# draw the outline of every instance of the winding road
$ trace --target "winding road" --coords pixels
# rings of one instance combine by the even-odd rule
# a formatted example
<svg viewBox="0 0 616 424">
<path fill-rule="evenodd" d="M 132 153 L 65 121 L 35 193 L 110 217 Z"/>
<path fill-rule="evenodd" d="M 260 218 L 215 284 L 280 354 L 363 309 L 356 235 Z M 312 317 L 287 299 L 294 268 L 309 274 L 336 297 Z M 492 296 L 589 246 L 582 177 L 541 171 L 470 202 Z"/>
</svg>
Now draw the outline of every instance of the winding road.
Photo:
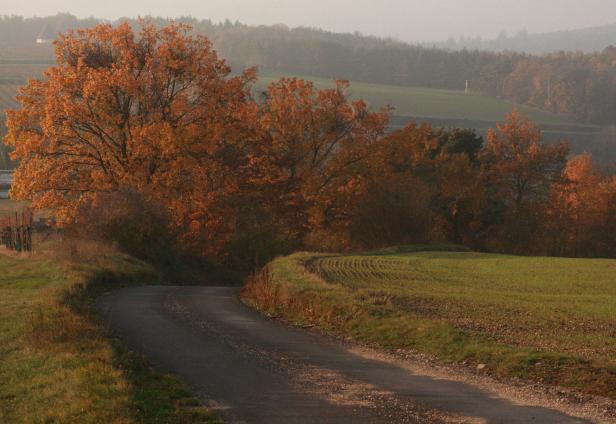
<svg viewBox="0 0 616 424">
<path fill-rule="evenodd" d="M 241 303 L 237 288 L 148 286 L 121 290 L 104 296 L 98 304 L 98 309 L 114 333 L 124 339 L 130 348 L 142 353 L 160 370 L 176 374 L 199 394 L 207 405 L 215 410 L 229 423 L 420 423 L 443 422 L 496 423 L 579 423 L 588 422 L 551 409 L 514 403 L 467 383 L 419 374 L 390 361 L 374 356 L 366 355 L 336 340 L 282 324 L 262 316 Z"/>
</svg>

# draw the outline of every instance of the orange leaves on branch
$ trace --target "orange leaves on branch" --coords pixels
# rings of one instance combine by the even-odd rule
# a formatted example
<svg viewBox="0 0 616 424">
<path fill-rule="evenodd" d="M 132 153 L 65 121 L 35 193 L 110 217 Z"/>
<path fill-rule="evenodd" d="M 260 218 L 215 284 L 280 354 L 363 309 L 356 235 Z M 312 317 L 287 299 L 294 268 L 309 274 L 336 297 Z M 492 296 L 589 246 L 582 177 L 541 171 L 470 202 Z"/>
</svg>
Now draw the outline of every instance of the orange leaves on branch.
<svg viewBox="0 0 616 424">
<path fill-rule="evenodd" d="M 153 198 L 165 200 L 176 224 L 187 228 L 187 238 L 192 238 L 191 216 L 196 216 L 205 221 L 215 222 L 213 213 L 227 193 L 237 189 L 246 160 L 244 150 L 246 126 L 244 122 L 255 115 L 250 92 L 255 75 L 253 69 L 237 77 L 230 77 L 230 68 L 218 58 L 207 38 L 190 36 L 189 27 L 180 24 L 158 29 L 144 21 L 137 35 L 127 23 L 116 27 L 105 25 L 62 35 L 56 44 L 56 66 L 49 69 L 41 80 L 33 80 L 22 89 L 19 99 L 21 108 L 8 112 L 8 130 L 7 143 L 15 148 L 14 155 L 20 162 L 12 193 L 15 197 L 32 199 L 35 207 L 53 207 L 64 213 L 64 219 L 73 220 L 77 204 L 92 201 L 97 194 L 126 188 L 146 193 Z M 207 225 L 208 237 L 215 239 L 222 227 Z"/>
<path fill-rule="evenodd" d="M 253 68 L 234 78 L 225 62 L 218 58 L 207 38 L 191 35 L 189 26 L 173 25 L 159 29 L 145 21 L 137 34 L 127 23 L 116 27 L 103 25 L 62 35 L 56 44 L 57 65 L 49 69 L 41 80 L 33 80 L 21 90 L 20 108 L 9 112 L 7 143 L 15 148 L 14 154 L 20 163 L 12 193 L 15 197 L 32 199 L 35 207 L 54 207 L 66 221 L 77 220 L 78 211 L 104 193 L 134 191 L 167 208 L 181 243 L 207 255 L 222 255 L 237 231 L 255 218 L 245 216 L 257 210 L 282 227 L 287 239 L 299 240 L 310 230 L 342 219 L 346 200 L 361 187 L 363 164 L 371 154 L 371 146 L 384 134 L 388 121 L 388 112 L 371 113 L 364 102 L 347 100 L 348 82 L 338 81 L 334 89 L 318 90 L 309 82 L 285 78 L 269 87 L 265 101 L 257 103 L 250 92 L 257 73 Z"/>
<path fill-rule="evenodd" d="M 549 202 L 552 185 L 560 181 L 569 150 L 568 143 L 542 144 L 541 130 L 529 119 L 514 111 L 506 120 L 504 124 L 498 125 L 497 131 L 490 130 L 487 137 L 487 144 L 481 156 L 482 166 L 482 180 L 486 187 L 492 210 L 486 211 L 491 223 L 488 230 L 492 233 L 492 238 L 488 240 L 489 248 L 517 253 L 529 253 L 540 250 L 538 246 L 547 238 L 542 232 L 545 228 L 546 211 Z"/>
<path fill-rule="evenodd" d="M 567 143 L 542 144 L 541 130 L 532 121 L 515 111 L 507 117 L 506 123 L 497 125 L 497 131 L 489 130 L 487 138 L 487 145 L 483 155 L 484 175 L 488 183 L 496 187 L 497 194 L 503 200 L 507 207 L 517 211 L 522 208 L 543 200 L 548 197 L 551 184 L 558 180 L 564 167 L 569 148 Z"/>
<path fill-rule="evenodd" d="M 424 241 L 436 238 L 478 244 L 491 237 L 499 242 L 495 249 L 528 253 L 544 229 L 549 212 L 569 228 L 616 229 L 616 180 L 599 176 L 587 157 L 571 159 L 564 173 L 568 149 L 565 143 L 542 145 L 540 129 L 515 111 L 494 131 L 489 131 L 485 148 L 472 131 L 434 131 L 430 126 L 411 124 L 399 131 L 387 132 L 390 109 L 373 112 L 362 100 L 349 100 L 347 81 L 337 81 L 333 88 L 320 90 L 308 81 L 284 78 L 270 85 L 258 102 L 252 96 L 255 69 L 234 77 L 206 38 L 192 35 L 189 26 L 173 25 L 159 29 L 144 21 L 138 34 L 127 24 L 116 27 L 104 25 L 63 35 L 56 44 L 57 65 L 49 69 L 41 80 L 32 80 L 20 91 L 20 108 L 8 112 L 6 141 L 19 163 L 11 195 L 32 200 L 34 207 L 55 209 L 62 220 L 73 221 L 102 204 L 127 205 L 125 213 L 106 213 L 114 229 L 143 203 L 156 217 L 160 208 L 175 242 L 203 256 L 235 257 L 245 264 L 263 251 L 270 256 L 304 246 L 305 238 L 321 234 L 320 245 L 331 247 L 367 246 Z M 130 224 L 136 228 L 142 221 L 131 216 Z M 141 231 L 144 239 L 157 232 Z M 602 246 L 608 242 L 597 236 Z"/>
<path fill-rule="evenodd" d="M 593 163 L 592 157 L 587 153 L 570 158 L 564 172 L 564 180 L 553 187 L 552 200 L 552 225 L 557 227 L 562 239 L 561 249 L 567 253 L 577 256 L 584 255 L 597 255 L 608 252 L 616 253 L 616 244 L 613 237 L 616 232 L 616 177 L 604 177 Z"/>
<path fill-rule="evenodd" d="M 260 114 L 261 148 L 261 165 L 263 192 L 268 196 L 276 215 L 282 220 L 298 235 L 304 233 L 309 229 L 343 220 L 346 212 L 346 199 L 360 187 L 366 163 L 372 154 L 374 146 L 384 134 L 389 118 L 386 110 L 371 114 L 363 101 L 349 102 L 346 93 L 348 82 L 338 80 L 334 89 L 317 90 L 312 83 L 297 79 L 283 79 L 270 85 Z"/>
</svg>

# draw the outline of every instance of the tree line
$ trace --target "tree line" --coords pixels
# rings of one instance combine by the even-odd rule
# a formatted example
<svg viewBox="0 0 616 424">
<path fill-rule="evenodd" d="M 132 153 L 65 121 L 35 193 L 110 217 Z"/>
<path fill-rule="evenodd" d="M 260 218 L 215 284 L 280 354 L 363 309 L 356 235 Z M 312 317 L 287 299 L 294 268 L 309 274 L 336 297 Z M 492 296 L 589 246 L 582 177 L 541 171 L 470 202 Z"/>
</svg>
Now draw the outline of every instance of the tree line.
<svg viewBox="0 0 616 424">
<path fill-rule="evenodd" d="M 265 73 L 278 73 L 333 78 L 342 78 L 356 81 L 462 90 L 468 80 L 474 93 L 501 97 L 519 103 L 565 115 L 582 122 L 616 125 L 616 77 L 616 49 L 609 47 L 594 53 L 573 53 L 561 52 L 538 56 L 512 52 L 498 53 L 466 49 L 455 51 L 412 45 L 389 39 L 382 39 L 355 34 L 337 34 L 315 29 L 303 28 L 290 29 L 282 25 L 268 26 L 250 26 L 228 21 L 220 23 L 184 17 L 178 21 L 190 24 L 195 32 L 206 36 L 212 40 L 217 51 L 226 58 L 234 71 L 238 73 L 250 66 L 257 66 Z M 94 19 L 80 20 L 68 14 L 45 18 L 1 17 L 0 22 L 0 38 L 6 41 L 33 42 L 42 25 L 48 25 L 58 31 L 79 27 L 92 27 L 98 22 Z M 164 19 L 152 19 L 159 28 L 170 22 Z M 138 28 L 139 22 L 132 20 L 131 25 Z"/>
<path fill-rule="evenodd" d="M 475 82 L 475 89 L 479 92 L 512 100 L 517 103 L 523 104 L 571 117 L 581 122 L 611 125 L 616 124 L 616 48 L 610 46 L 599 52 L 586 54 L 579 52 L 559 52 L 541 56 L 522 56 L 514 54 L 501 54 L 496 61 L 482 70 Z"/>
<path fill-rule="evenodd" d="M 569 157 L 566 143 L 543 144 L 539 128 L 516 112 L 488 134 L 486 143 L 471 130 L 436 130 L 429 126 L 412 124 L 393 132 L 388 132 L 389 110 L 370 111 L 362 100 L 350 101 L 346 94 L 348 83 L 339 80 L 334 89 L 318 90 L 308 81 L 284 78 L 272 83 L 258 101 L 253 96 L 254 68 L 234 77 L 206 37 L 193 35 L 189 26 L 175 24 L 161 28 L 145 22 L 137 33 L 128 25 L 101 25 L 59 37 L 56 64 L 40 80 L 31 80 L 23 89 L 19 108 L 8 112 L 6 140 L 19 164 L 11 193 L 17 198 L 32 200 L 33 207 L 54 209 L 61 223 L 82 225 L 88 233 L 117 243 L 129 252 L 151 260 L 165 260 L 169 247 L 237 267 L 250 267 L 256 260 L 303 248 L 336 250 L 372 248 L 386 245 L 446 240 L 486 251 L 532 254 L 616 256 L 616 178 L 602 175 L 593 165 L 590 156 Z"/>
<path fill-rule="evenodd" d="M 526 30 L 510 35 L 503 31 L 494 39 L 483 39 L 479 37 L 461 37 L 457 39 L 451 38 L 444 42 L 424 43 L 424 45 L 445 49 L 461 50 L 463 49 L 497 51 L 515 51 L 538 55 L 568 50 L 573 51 L 580 51 L 589 53 L 603 50 L 607 46 L 613 44 L 616 39 L 616 24 L 608 24 L 608 25 L 579 29 L 559 31 L 544 33 L 530 33 Z"/>
</svg>

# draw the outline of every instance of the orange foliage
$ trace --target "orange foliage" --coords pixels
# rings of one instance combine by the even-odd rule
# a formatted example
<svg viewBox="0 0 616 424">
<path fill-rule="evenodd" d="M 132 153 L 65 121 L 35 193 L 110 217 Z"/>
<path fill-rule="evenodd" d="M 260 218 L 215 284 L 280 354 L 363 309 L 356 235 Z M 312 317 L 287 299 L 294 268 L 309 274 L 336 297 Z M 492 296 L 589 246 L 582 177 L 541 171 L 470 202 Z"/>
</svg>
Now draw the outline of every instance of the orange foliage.
<svg viewBox="0 0 616 424">
<path fill-rule="evenodd" d="M 568 143 L 542 144 L 540 128 L 528 119 L 515 111 L 507 117 L 506 123 L 497 125 L 497 131 L 490 130 L 487 137 L 487 144 L 481 157 L 483 182 L 486 186 L 493 210 L 488 211 L 492 224 L 488 230 L 491 234 L 488 243 L 490 249 L 509 251 L 517 253 L 530 253 L 539 247 L 537 243 L 545 236 L 540 232 L 545 221 L 545 214 L 549 199 L 552 185 L 560 180 L 569 150 Z"/>
<path fill-rule="evenodd" d="M 558 240 L 559 248 L 557 253 L 577 256 L 616 254 L 616 242 L 613 237 L 616 229 L 616 177 L 604 177 L 594 165 L 592 158 L 588 153 L 570 158 L 564 173 L 564 181 L 560 184 L 554 186 L 552 204 L 553 211 L 552 216 L 554 220 L 552 224 L 560 236 Z"/>
<path fill-rule="evenodd" d="M 284 78 L 270 86 L 258 102 L 250 94 L 257 73 L 252 69 L 234 77 L 206 38 L 191 35 L 189 26 L 173 25 L 159 29 L 144 21 L 138 35 L 126 24 L 115 27 L 105 25 L 66 34 L 56 42 L 57 65 L 48 70 L 41 80 L 32 80 L 20 91 L 20 109 L 9 111 L 7 141 L 19 161 L 11 196 L 32 201 L 35 208 L 53 208 L 66 223 L 90 216 L 103 223 L 102 231 L 122 232 L 127 225 L 139 234 L 139 243 L 177 244 L 201 255 L 230 259 L 228 264 L 247 264 L 262 252 L 267 257 L 304 246 L 310 238 L 316 246 L 343 248 L 374 246 L 442 239 L 500 250 L 527 253 L 537 251 L 539 238 L 555 240 L 554 233 L 566 234 L 566 245 L 575 250 L 616 252 L 612 235 L 616 230 L 616 178 L 601 177 L 587 156 L 572 159 L 563 173 L 569 148 L 565 143 L 542 145 L 540 128 L 516 112 L 487 137 L 486 147 L 472 131 L 436 132 L 429 126 L 413 124 L 388 134 L 389 109 L 371 113 L 365 102 L 348 100 L 346 81 L 338 81 L 333 89 L 318 90 L 308 81 Z M 170 231 L 152 231 L 139 225 L 164 225 L 145 221 L 158 218 Z M 105 204 L 124 211 L 99 211 Z M 153 257 L 165 249 L 156 248 L 146 254 Z"/>
<path fill-rule="evenodd" d="M 240 76 L 230 77 L 230 68 L 218 58 L 207 38 L 190 35 L 189 27 L 175 24 L 159 30 L 145 21 L 138 35 L 126 24 L 115 27 L 104 25 L 63 35 L 56 44 L 57 65 L 48 70 L 42 80 L 33 80 L 21 90 L 19 110 L 9 111 L 7 143 L 15 148 L 14 156 L 20 163 L 12 190 L 13 197 L 31 199 L 35 208 L 54 208 L 65 222 L 76 221 L 79 213 L 103 194 L 124 191 L 144 194 L 152 201 L 166 206 L 182 245 L 195 248 L 205 255 L 222 255 L 240 227 L 246 229 L 246 203 L 281 224 L 287 240 L 301 240 L 308 231 L 331 224 L 343 217 L 345 199 L 359 187 L 362 163 L 370 154 L 370 148 L 383 134 L 388 122 L 388 112 L 370 113 L 363 101 L 349 102 L 345 93 L 348 83 L 339 81 L 335 89 L 318 91 L 308 81 L 284 79 L 270 86 L 264 103 L 257 103 L 250 94 L 256 71 L 250 69 Z"/>
<path fill-rule="evenodd" d="M 214 252 L 227 229 L 223 219 L 227 194 L 238 191 L 243 171 L 248 162 L 245 153 L 246 125 L 254 116 L 254 107 L 250 98 L 250 84 L 254 78 L 253 70 L 230 79 L 230 68 L 218 58 L 207 38 L 189 36 L 189 27 L 174 25 L 158 30 L 146 22 L 137 36 L 127 24 L 116 27 L 105 25 L 66 34 L 56 43 L 56 65 L 47 71 L 42 80 L 32 80 L 20 91 L 20 109 L 8 112 L 8 135 L 5 141 L 15 148 L 14 157 L 20 161 L 11 196 L 32 199 L 34 208 L 55 208 L 63 220 L 74 220 L 79 206 L 93 201 L 97 194 L 128 188 L 165 201 L 176 225 L 189 229 L 185 236 L 190 243 L 206 233 Z"/>
<path fill-rule="evenodd" d="M 489 130 L 487 137 L 487 144 L 483 159 L 484 165 L 484 174 L 491 184 L 495 186 L 500 197 L 505 201 L 506 205 L 516 212 L 532 203 L 545 199 L 549 192 L 550 184 L 558 180 L 565 163 L 569 150 L 568 144 L 563 142 L 549 145 L 542 144 L 541 131 L 538 126 L 515 110 L 507 118 L 505 123 L 497 125 L 497 131 Z"/>
<path fill-rule="evenodd" d="M 348 86 L 347 81 L 337 81 L 335 89 L 317 91 L 312 83 L 296 79 L 282 79 L 270 85 L 260 116 L 261 146 L 259 192 L 264 194 L 276 217 L 285 224 L 293 237 L 305 236 L 308 231 L 343 225 L 348 218 L 348 199 L 358 193 L 364 180 L 365 166 L 373 154 L 374 148 L 385 132 L 390 117 L 386 110 L 371 114 L 363 101 L 349 102 L 345 93 Z"/>
<path fill-rule="evenodd" d="M 472 165 L 468 157 L 464 154 L 448 154 L 443 152 L 438 157 L 435 164 L 437 171 L 437 192 L 435 202 L 443 219 L 442 232 L 444 238 L 455 243 L 473 245 L 477 238 L 476 232 L 480 225 L 480 216 L 486 204 L 486 191 L 478 167 Z"/>
<path fill-rule="evenodd" d="M 353 199 L 349 199 L 346 206 L 350 219 L 345 232 L 346 236 L 353 245 L 362 248 L 374 248 L 394 245 L 426 242 L 431 238 L 434 218 L 431 203 L 434 193 L 433 181 L 435 166 L 434 156 L 438 151 L 438 143 L 432 134 L 432 128 L 428 125 L 418 125 L 411 123 L 402 129 L 391 133 L 372 145 L 371 154 L 363 166 L 363 183 Z"/>
</svg>

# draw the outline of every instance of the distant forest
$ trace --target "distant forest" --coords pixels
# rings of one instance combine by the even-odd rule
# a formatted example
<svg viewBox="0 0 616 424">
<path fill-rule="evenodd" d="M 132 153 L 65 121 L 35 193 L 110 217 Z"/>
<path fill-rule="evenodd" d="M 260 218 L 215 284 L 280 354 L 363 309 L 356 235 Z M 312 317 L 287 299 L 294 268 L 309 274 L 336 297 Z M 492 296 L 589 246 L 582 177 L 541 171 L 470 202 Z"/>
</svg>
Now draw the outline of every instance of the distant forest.
<svg viewBox="0 0 616 424">
<path fill-rule="evenodd" d="M 180 20 L 193 26 L 194 30 L 209 37 L 218 51 L 236 71 L 255 65 L 264 73 L 275 73 L 346 79 L 363 82 L 462 90 L 468 80 L 471 92 L 499 97 L 518 103 L 564 115 L 579 122 L 607 125 L 616 125 L 616 49 L 608 46 L 597 52 L 589 53 L 560 52 L 539 56 L 513 52 L 498 53 L 479 50 L 450 50 L 406 44 L 398 41 L 354 34 L 338 34 L 310 28 L 290 29 L 283 25 L 269 26 L 250 26 L 229 21 L 221 23 L 190 18 Z M 50 46 L 35 46 L 34 41 L 44 26 L 56 33 L 72 28 L 92 26 L 100 21 L 93 19 L 80 20 L 70 15 L 61 14 L 53 17 L 41 18 L 0 17 L 0 61 L 31 61 L 36 57 L 48 60 L 52 58 Z M 151 20 L 161 25 L 169 21 L 157 18 Z"/>
<path fill-rule="evenodd" d="M 495 39 L 487 40 L 479 38 L 463 37 L 457 39 L 451 38 L 445 42 L 429 43 L 424 43 L 425 46 L 455 50 L 467 49 L 471 50 L 504 51 L 515 51 L 538 55 L 560 51 L 580 51 L 589 53 L 603 50 L 605 47 L 616 43 L 616 23 L 597 27 L 532 34 L 524 30 L 514 35 L 507 35 L 504 31 Z"/>
</svg>

